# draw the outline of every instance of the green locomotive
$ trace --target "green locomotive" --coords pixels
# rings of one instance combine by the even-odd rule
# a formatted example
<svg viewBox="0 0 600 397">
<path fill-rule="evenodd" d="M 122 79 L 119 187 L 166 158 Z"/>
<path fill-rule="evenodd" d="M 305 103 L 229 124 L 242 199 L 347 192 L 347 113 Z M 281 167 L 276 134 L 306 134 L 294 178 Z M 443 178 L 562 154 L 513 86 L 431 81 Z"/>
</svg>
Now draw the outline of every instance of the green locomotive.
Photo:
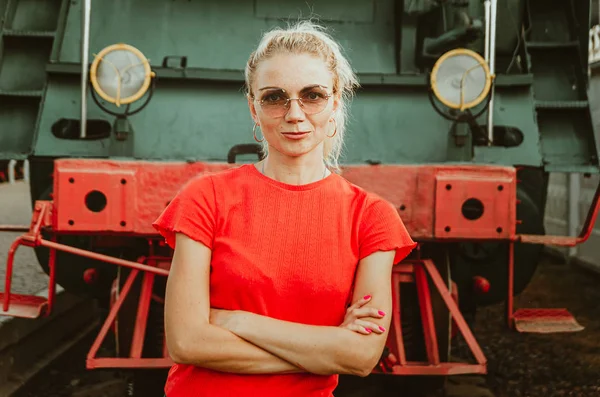
<svg viewBox="0 0 600 397">
<path fill-rule="evenodd" d="M 526 332 L 535 332 L 539 319 L 554 313 L 512 312 L 512 296 L 523 290 L 533 275 L 544 244 L 575 245 L 586 239 L 545 236 L 543 223 L 549 172 L 598 173 L 598 151 L 588 98 L 588 46 L 592 7 L 588 0 L 468 0 L 254 1 L 116 0 L 0 0 L 2 49 L 0 56 L 0 160 L 27 159 L 34 217 L 31 229 L 14 244 L 34 247 L 40 264 L 60 286 L 75 293 L 100 299 L 112 308 L 99 342 L 114 328 L 122 347 L 111 362 L 88 360 L 88 367 L 167 368 L 168 356 L 162 343 L 162 297 L 170 253 L 149 225 L 181 185 L 195 174 L 223 169 L 261 157 L 260 147 L 252 140 L 252 123 L 242 91 L 245 61 L 263 31 L 304 16 L 316 16 L 341 43 L 362 85 L 352 103 L 341 175 L 393 202 L 420 248 L 412 266 L 425 269 L 426 273 L 399 274 L 403 317 L 377 371 L 405 375 L 443 375 L 485 372 L 485 360 L 472 336 L 468 336 L 477 364 L 442 366 L 449 358 L 449 342 L 453 322 L 464 335 L 477 306 L 508 301 L 508 324 Z M 5 289 L 1 314 L 28 317 L 48 315 L 53 301 L 14 295 Z M 424 274 L 431 276 L 431 323 L 423 306 Z M 569 330 L 577 329 L 569 315 L 558 312 Z M 591 211 L 586 226 L 591 228 L 597 212 Z M 389 352 L 396 356 L 396 363 L 385 362 Z"/>
</svg>

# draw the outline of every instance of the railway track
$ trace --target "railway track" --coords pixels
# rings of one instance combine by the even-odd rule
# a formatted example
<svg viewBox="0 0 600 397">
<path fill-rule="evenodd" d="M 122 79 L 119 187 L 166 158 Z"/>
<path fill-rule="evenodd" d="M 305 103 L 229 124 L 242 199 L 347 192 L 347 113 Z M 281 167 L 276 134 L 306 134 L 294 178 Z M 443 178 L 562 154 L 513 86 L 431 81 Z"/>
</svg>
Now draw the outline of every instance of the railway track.
<svg viewBox="0 0 600 397">
<path fill-rule="evenodd" d="M 0 396 L 5 397 L 11 396 L 29 383 L 76 344 L 90 334 L 97 325 L 93 302 L 75 297 L 59 289 L 56 299 L 56 306 L 51 316 L 34 320 L 13 318 L 0 316 Z"/>
</svg>

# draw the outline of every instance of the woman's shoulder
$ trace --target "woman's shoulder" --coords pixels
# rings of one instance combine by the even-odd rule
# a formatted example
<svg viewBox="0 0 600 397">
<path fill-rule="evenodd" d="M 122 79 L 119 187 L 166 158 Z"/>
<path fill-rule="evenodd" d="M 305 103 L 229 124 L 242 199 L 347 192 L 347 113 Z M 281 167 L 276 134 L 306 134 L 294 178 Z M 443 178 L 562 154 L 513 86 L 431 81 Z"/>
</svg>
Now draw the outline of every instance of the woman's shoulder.
<svg viewBox="0 0 600 397">
<path fill-rule="evenodd" d="M 241 182 L 247 179 L 248 172 L 247 167 L 252 165 L 243 165 L 236 167 L 228 168 L 216 171 L 206 172 L 196 175 L 191 178 L 184 184 L 184 188 L 191 191 L 196 191 L 203 190 L 210 188 L 214 190 L 217 189 L 220 191 L 233 188 Z"/>
<path fill-rule="evenodd" d="M 358 185 L 348 180 L 341 174 L 338 179 L 339 179 L 337 190 L 349 199 L 360 204 L 360 206 L 364 208 L 376 205 L 391 205 L 391 203 L 375 192 Z"/>
</svg>

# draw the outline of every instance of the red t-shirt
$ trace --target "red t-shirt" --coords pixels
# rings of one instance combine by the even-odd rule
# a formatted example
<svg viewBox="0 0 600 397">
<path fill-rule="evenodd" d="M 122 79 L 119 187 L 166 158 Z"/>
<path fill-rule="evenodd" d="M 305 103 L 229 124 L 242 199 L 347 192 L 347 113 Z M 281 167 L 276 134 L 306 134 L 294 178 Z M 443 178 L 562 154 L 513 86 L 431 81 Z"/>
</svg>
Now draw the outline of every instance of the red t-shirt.
<svg viewBox="0 0 600 397">
<path fill-rule="evenodd" d="M 336 173 L 316 182 L 299 186 L 285 184 L 264 176 L 252 165 L 244 165 L 234 169 L 194 178 L 183 187 L 154 224 L 172 248 L 175 244 L 175 232 L 181 232 L 212 249 L 210 289 L 211 306 L 229 310 L 245 310 L 278 319 L 307 324 L 337 326 L 343 321 L 346 305 L 351 299 L 353 279 L 359 260 L 378 250 L 396 250 L 394 264 L 405 258 L 416 245 L 410 237 L 395 208 L 388 202 L 352 184 Z M 219 372 L 190 365 L 175 365 L 171 368 L 165 388 L 168 397 L 193 396 L 255 396 L 268 397 L 301 396 L 305 397 L 331 396 L 339 377 L 308 374 L 276 374 L 250 375 Z"/>
</svg>

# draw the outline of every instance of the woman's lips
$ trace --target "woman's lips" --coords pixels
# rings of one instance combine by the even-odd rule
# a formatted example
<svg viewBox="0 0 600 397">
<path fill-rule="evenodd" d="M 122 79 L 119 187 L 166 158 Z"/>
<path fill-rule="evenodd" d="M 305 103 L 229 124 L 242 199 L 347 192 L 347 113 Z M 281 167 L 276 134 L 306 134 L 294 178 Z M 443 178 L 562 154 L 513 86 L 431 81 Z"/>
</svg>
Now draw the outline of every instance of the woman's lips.
<svg viewBox="0 0 600 397">
<path fill-rule="evenodd" d="M 302 131 L 304 132 L 284 132 L 282 133 L 286 138 L 296 140 L 301 139 L 308 135 L 311 132 Z"/>
</svg>

